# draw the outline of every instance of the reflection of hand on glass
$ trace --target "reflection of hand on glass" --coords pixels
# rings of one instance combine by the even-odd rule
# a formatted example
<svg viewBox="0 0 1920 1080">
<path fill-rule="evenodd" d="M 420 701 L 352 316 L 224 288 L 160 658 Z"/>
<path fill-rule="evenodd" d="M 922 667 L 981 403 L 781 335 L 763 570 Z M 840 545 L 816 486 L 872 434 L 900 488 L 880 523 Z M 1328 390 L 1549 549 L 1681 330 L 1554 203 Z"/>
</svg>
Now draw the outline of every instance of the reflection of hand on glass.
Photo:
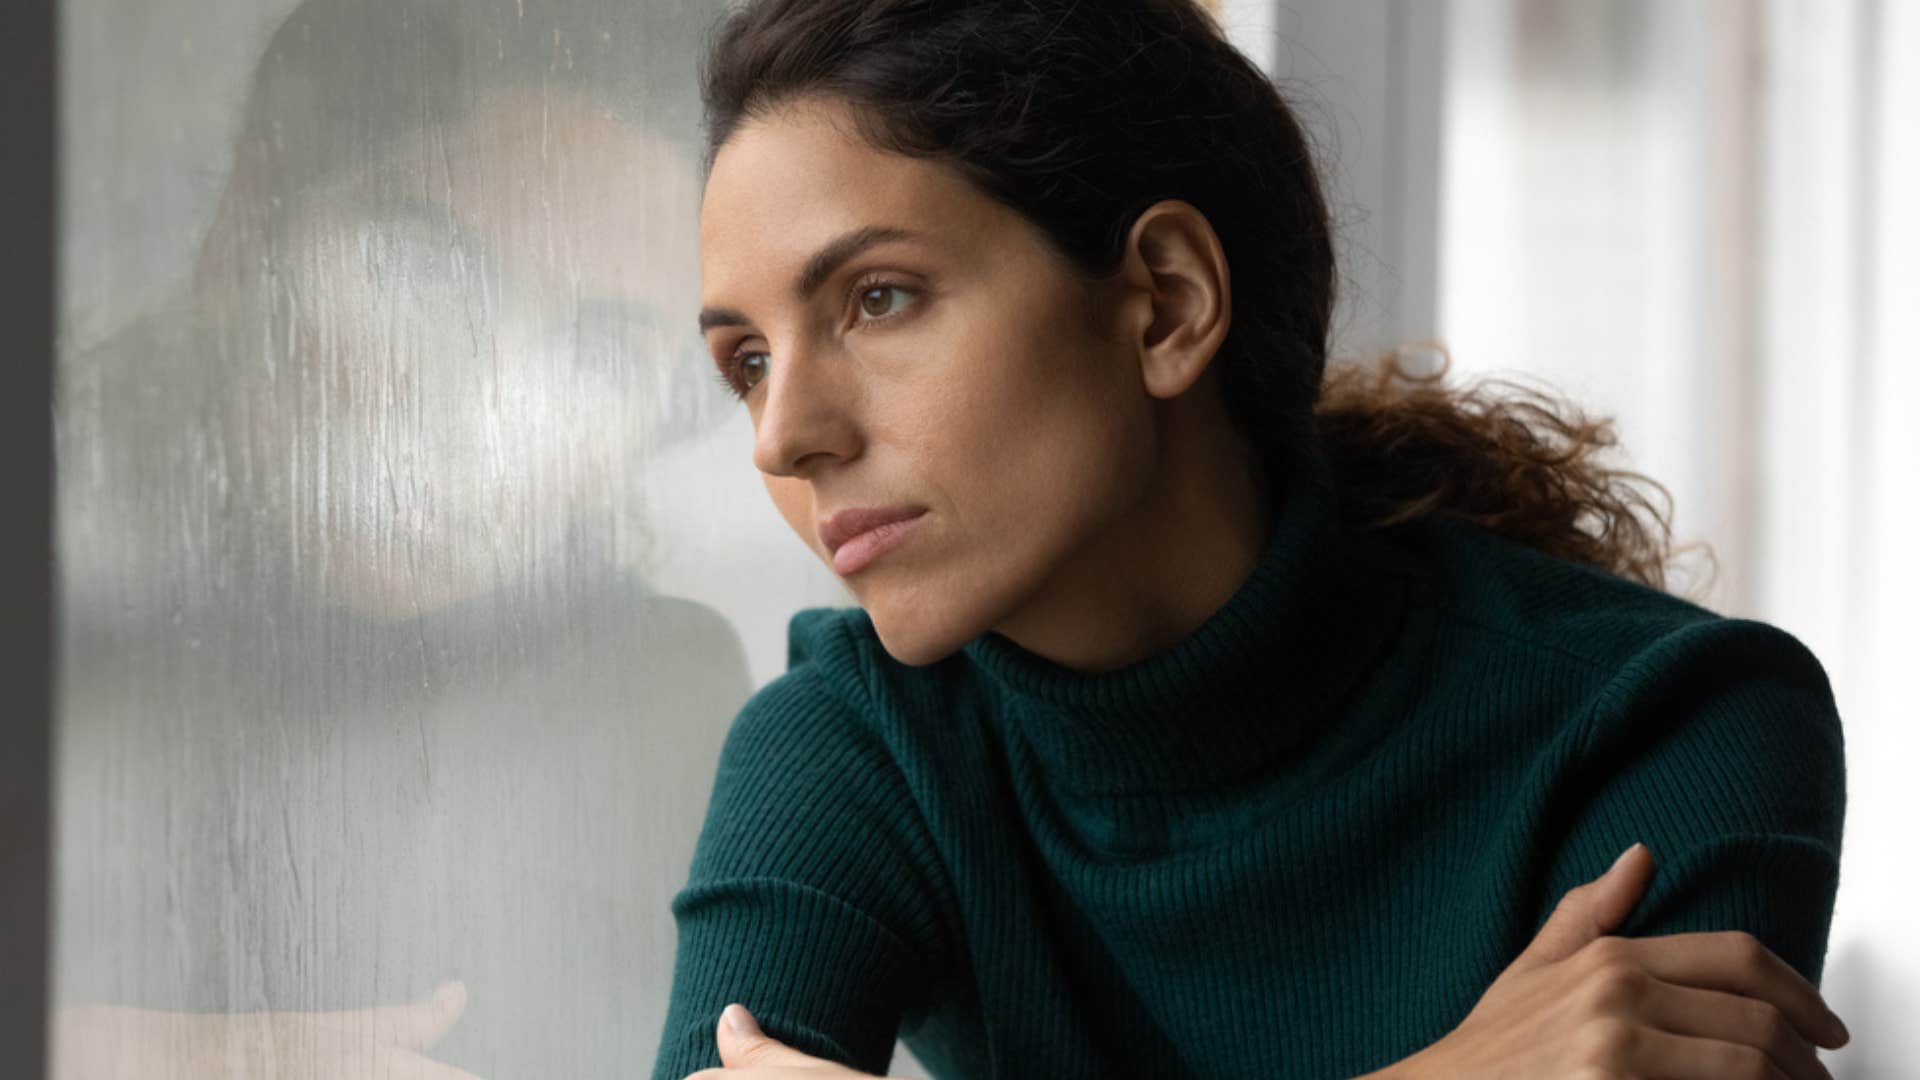
<svg viewBox="0 0 1920 1080">
<path fill-rule="evenodd" d="M 470 1073 L 435 1061 L 422 1054 L 454 1027 L 467 1003 L 465 985 L 451 981 L 416 1003 L 328 1012 L 187 1013 L 114 1006 L 75 1007 L 57 1011 L 52 1026 L 53 1080 L 101 1080 L 128 1077 L 162 1080 L 295 1075 L 312 1080 L 479 1080 Z"/>
</svg>

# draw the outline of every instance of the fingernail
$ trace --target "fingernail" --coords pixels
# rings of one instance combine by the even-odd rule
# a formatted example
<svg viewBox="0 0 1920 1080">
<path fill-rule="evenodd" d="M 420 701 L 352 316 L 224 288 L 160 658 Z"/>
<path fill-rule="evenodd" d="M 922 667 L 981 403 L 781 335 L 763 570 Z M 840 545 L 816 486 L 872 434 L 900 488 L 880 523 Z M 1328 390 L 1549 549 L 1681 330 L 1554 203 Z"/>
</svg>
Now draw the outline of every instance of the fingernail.
<svg viewBox="0 0 1920 1080">
<path fill-rule="evenodd" d="M 744 1007 L 736 1003 L 730 1005 L 724 1010 L 722 1019 L 733 1032 L 742 1035 L 751 1035 L 760 1033 L 756 1022 Z"/>
<path fill-rule="evenodd" d="M 1620 867 L 1632 853 L 1636 849 L 1642 846 L 1641 842 L 1636 842 L 1618 856 L 1614 862 L 1610 867 L 1608 873 L 1612 872 Z"/>
<path fill-rule="evenodd" d="M 1850 1039 L 1850 1034 L 1843 1022 L 1837 1014 L 1829 1012 L 1828 1016 L 1832 1042 L 1835 1048 L 1845 1045 Z"/>
</svg>

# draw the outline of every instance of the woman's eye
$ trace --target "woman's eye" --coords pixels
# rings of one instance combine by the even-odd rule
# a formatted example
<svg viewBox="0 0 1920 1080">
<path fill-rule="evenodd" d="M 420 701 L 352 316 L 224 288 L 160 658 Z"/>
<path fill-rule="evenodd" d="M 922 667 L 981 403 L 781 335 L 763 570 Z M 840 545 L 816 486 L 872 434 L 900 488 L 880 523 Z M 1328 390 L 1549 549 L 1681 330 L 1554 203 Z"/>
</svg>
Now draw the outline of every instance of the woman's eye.
<svg viewBox="0 0 1920 1080">
<path fill-rule="evenodd" d="M 747 353 L 740 356 L 736 362 L 736 368 L 743 386 L 750 389 L 764 378 L 768 364 L 768 354 L 762 352 L 758 353 Z"/>
<path fill-rule="evenodd" d="M 751 388 L 764 378 L 769 360 L 768 354 L 761 352 L 742 352 L 732 355 L 716 372 L 719 382 L 736 397 L 743 399 Z"/>
<path fill-rule="evenodd" d="M 855 289 L 861 313 L 868 317 L 859 321 L 869 324 L 896 317 L 901 305 L 891 302 L 889 298 L 916 296 L 915 290 L 906 287 L 884 283 L 874 283 Z M 722 382 L 742 397 L 765 377 L 770 363 L 770 355 L 764 352 L 742 352 L 734 355 L 720 376 Z"/>
<path fill-rule="evenodd" d="M 893 304 L 886 302 L 889 295 L 898 296 L 910 296 L 912 291 L 903 287 L 884 283 L 876 283 L 864 288 L 860 294 L 860 311 L 871 318 L 866 321 L 878 321 L 882 319 L 892 317 L 896 312 Z"/>
</svg>

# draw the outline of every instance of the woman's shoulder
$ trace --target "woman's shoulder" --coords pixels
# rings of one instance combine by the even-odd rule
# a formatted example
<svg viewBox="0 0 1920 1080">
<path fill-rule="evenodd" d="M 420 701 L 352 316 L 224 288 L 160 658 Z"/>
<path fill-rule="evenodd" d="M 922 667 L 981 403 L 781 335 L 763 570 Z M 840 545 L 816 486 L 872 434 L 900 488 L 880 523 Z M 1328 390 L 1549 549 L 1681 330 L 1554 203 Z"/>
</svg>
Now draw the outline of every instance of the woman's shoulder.
<svg viewBox="0 0 1920 1080">
<path fill-rule="evenodd" d="M 893 674 L 888 668 L 905 668 L 886 655 L 866 613 L 858 607 L 830 608 L 804 608 L 788 620 L 787 670 L 760 688 L 746 701 L 733 725 L 744 736 L 756 729 L 780 729 L 784 738 L 805 740 L 825 754 L 829 745 L 863 744 L 872 748 L 893 741 L 887 735 L 893 711 L 883 686 Z"/>
<path fill-rule="evenodd" d="M 1718 746 L 1744 746 L 1749 754 L 1766 749 L 1838 780 L 1842 739 L 1836 703 L 1827 673 L 1811 649 L 1787 629 L 1757 619 L 1722 615 L 1689 600 L 1591 566 L 1560 559 L 1468 523 L 1436 522 L 1396 540 L 1397 558 L 1414 568 L 1435 632 L 1458 682 L 1475 684 L 1474 695 L 1498 686 L 1538 707 L 1558 702 L 1559 735 L 1586 754 L 1608 747 L 1629 757 L 1693 740 Z"/>
<path fill-rule="evenodd" d="M 787 671 L 760 691 L 770 704 L 836 712 L 879 722 L 913 710 L 910 700 L 925 692 L 941 693 L 941 687 L 953 691 L 952 678 L 963 663 L 958 653 L 929 665 L 909 665 L 893 658 L 885 649 L 867 613 L 859 607 L 804 608 L 789 619 Z"/>
<path fill-rule="evenodd" d="M 1398 534 L 1392 545 L 1402 565 L 1414 567 L 1418 596 L 1452 631 L 1484 634 L 1609 676 L 1633 664 L 1643 665 L 1702 641 L 1717 649 L 1719 642 L 1793 655 L 1818 671 L 1818 662 L 1800 641 L 1784 629 L 1758 620 L 1721 615 L 1696 601 L 1597 567 L 1558 557 L 1468 522 L 1439 518 Z"/>
<path fill-rule="evenodd" d="M 787 670 L 757 691 L 742 712 L 765 716 L 818 715 L 852 719 L 871 713 L 871 695 L 867 692 L 873 664 L 868 645 L 875 640 L 870 623 L 861 609 L 816 607 L 797 611 L 788 622 Z"/>
<path fill-rule="evenodd" d="M 755 691 L 738 711 L 725 736 L 717 775 L 715 801 L 783 808 L 774 816 L 804 832 L 804 819 L 863 820 L 875 828 L 888 821 L 899 825 L 915 817 L 912 793 L 903 773 L 902 751 L 883 714 L 872 706 L 860 645 L 854 629 L 862 620 L 857 609 L 813 609 L 802 610 L 789 621 L 789 669 Z"/>
<path fill-rule="evenodd" d="M 787 670 L 758 690 L 742 708 L 733 725 L 734 737 L 743 740 L 767 739 L 788 745 L 790 754 L 821 760 L 858 761 L 899 774 L 924 776 L 931 762 L 945 762 L 948 768 L 978 760 L 978 726 L 958 723 L 927 724 L 928 717 L 952 718 L 967 712 L 977 696 L 961 653 L 928 665 L 909 665 L 892 657 L 884 648 L 869 616 L 859 607 L 802 609 L 789 619 Z"/>
</svg>

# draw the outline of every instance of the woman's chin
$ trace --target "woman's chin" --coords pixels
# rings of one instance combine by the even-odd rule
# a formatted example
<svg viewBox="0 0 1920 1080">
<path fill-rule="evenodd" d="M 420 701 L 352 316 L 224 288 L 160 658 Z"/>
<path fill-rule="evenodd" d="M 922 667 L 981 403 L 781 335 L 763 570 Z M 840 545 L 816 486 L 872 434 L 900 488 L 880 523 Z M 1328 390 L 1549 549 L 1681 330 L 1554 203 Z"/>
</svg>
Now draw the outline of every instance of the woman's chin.
<svg viewBox="0 0 1920 1080">
<path fill-rule="evenodd" d="M 935 663 L 954 654 L 976 634 L 949 621 L 930 619 L 924 611 L 896 612 L 883 607 L 878 610 L 869 606 L 867 610 L 883 647 L 896 661 L 911 666 L 922 666 Z"/>
</svg>

